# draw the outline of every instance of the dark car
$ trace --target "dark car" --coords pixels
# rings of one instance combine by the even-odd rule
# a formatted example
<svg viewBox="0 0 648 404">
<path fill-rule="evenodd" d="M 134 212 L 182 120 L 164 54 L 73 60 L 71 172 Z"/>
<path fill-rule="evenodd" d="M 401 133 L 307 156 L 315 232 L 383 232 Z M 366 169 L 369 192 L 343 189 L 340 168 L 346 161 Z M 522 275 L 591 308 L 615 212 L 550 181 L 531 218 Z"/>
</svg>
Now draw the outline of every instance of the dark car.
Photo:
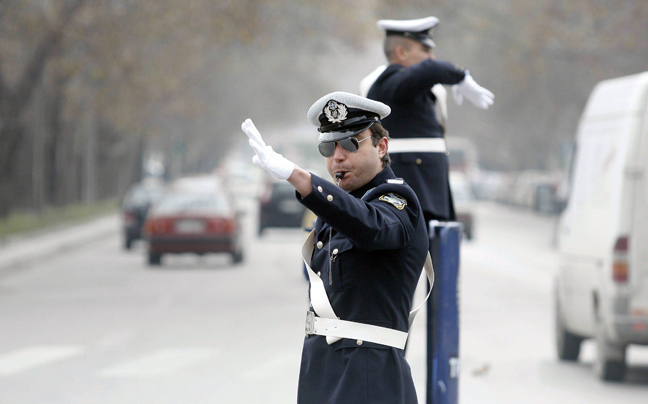
<svg viewBox="0 0 648 404">
<path fill-rule="evenodd" d="M 182 189 L 166 193 L 149 213 L 145 226 L 148 245 L 148 261 L 150 265 L 160 265 L 163 254 L 195 253 L 200 255 L 208 253 L 225 253 L 230 254 L 234 263 L 239 263 L 243 261 L 242 231 L 239 215 L 235 210 L 230 198 L 224 192 L 213 189 L 202 191 Z"/>
<path fill-rule="evenodd" d="M 122 214 L 124 242 L 124 249 L 131 249 L 134 241 L 142 238 L 142 230 L 148 212 L 151 206 L 163 194 L 163 187 L 159 184 L 142 184 L 141 183 L 132 186 L 127 193 L 122 205 Z"/>
<path fill-rule="evenodd" d="M 278 227 L 285 228 L 301 228 L 302 222 L 306 208 L 298 201 L 295 195 L 295 188 L 289 183 L 285 181 L 274 181 L 272 182 L 267 182 L 264 190 L 259 199 L 259 218 L 258 233 L 260 237 L 266 228 L 274 228 Z"/>
</svg>

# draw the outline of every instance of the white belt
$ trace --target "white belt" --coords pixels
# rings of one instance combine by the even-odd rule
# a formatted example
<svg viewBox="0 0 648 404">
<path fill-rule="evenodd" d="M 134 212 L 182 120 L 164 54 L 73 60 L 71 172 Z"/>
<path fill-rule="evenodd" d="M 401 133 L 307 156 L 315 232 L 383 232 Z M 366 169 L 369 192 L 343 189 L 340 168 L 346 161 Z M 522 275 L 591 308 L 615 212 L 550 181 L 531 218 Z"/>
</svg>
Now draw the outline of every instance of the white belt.
<svg viewBox="0 0 648 404">
<path fill-rule="evenodd" d="M 425 152 L 442 153 L 447 152 L 446 140 L 442 138 L 402 138 L 396 139 L 390 138 L 388 144 L 388 152 L 391 153 L 420 152 Z"/>
<path fill-rule="evenodd" d="M 395 347 L 403 349 L 408 337 L 408 333 L 388 328 L 361 323 L 336 319 L 317 317 L 313 311 L 307 312 L 306 327 L 306 331 L 307 335 L 320 335 L 329 337 L 346 338 L 362 341 L 372 342 Z"/>
<path fill-rule="evenodd" d="M 331 305 L 321 279 L 311 268 L 309 263 L 314 247 L 314 229 L 309 235 L 302 247 L 302 257 L 306 266 L 311 286 L 310 290 L 311 302 L 314 312 L 307 313 L 306 328 L 306 335 L 324 335 L 329 345 L 343 338 L 355 339 L 403 349 L 407 340 L 408 333 L 384 327 L 342 320 L 337 317 Z M 430 284 L 430 289 L 424 301 L 416 308 L 410 312 L 409 319 L 410 328 L 417 313 L 429 297 L 434 283 L 434 275 L 431 258 L 428 251 L 424 267 Z"/>
</svg>

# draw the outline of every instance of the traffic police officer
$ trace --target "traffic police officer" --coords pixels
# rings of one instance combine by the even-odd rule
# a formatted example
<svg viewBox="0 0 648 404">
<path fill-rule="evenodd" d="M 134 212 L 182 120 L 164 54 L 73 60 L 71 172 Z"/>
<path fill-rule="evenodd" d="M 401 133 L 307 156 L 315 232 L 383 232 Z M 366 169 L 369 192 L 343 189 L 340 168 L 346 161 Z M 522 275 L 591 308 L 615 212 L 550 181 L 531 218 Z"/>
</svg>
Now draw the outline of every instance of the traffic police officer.
<svg viewBox="0 0 648 404">
<path fill-rule="evenodd" d="M 256 154 L 252 160 L 277 178 L 287 180 L 296 188 L 298 200 L 318 216 L 314 229 L 302 250 L 309 272 L 311 305 L 307 318 L 298 388 L 298 402 L 311 404 L 328 403 L 416 403 L 417 399 L 410 369 L 404 354 L 414 293 L 423 265 L 430 271 L 427 231 L 419 203 L 413 190 L 389 168 L 388 146 L 390 138 L 380 123 L 391 110 L 384 104 L 348 93 L 334 92 L 323 97 L 314 103 L 308 113 L 308 120 L 319 129 L 319 151 L 326 159 L 326 166 L 336 184 L 305 171 L 267 146 L 249 118 L 242 126 Z"/>
<path fill-rule="evenodd" d="M 367 97 L 384 103 L 391 107 L 392 113 L 383 122 L 391 137 L 389 152 L 392 160 L 392 167 L 396 175 L 402 178 L 416 191 L 427 221 L 434 219 L 444 221 L 455 220 L 455 213 L 449 186 L 447 149 L 444 137 L 444 128 L 438 121 L 434 108 L 437 98 L 430 88 L 439 84 L 451 85 L 455 100 L 460 106 L 465 97 L 481 110 L 493 104 L 494 94 L 476 83 L 469 72 L 448 62 L 435 59 L 433 52 L 435 45 L 432 39 L 432 32 L 439 23 L 437 17 L 430 17 L 412 20 L 379 20 L 377 25 L 386 32 L 384 47 L 389 64 L 386 68 L 379 68 L 361 82 L 361 92 L 368 88 Z"/>
</svg>

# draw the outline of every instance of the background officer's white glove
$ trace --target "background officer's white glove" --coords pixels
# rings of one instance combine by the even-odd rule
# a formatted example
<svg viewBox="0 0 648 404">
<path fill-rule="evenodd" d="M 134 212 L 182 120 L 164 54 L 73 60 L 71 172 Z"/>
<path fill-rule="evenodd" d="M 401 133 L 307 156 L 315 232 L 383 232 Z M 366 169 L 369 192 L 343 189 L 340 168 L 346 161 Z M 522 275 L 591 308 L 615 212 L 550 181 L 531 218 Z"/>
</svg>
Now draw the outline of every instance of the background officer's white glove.
<svg viewBox="0 0 648 404">
<path fill-rule="evenodd" d="M 452 86 L 452 90 L 456 104 L 458 105 L 462 105 L 464 97 L 477 107 L 481 109 L 487 109 L 494 101 L 494 95 L 492 92 L 478 85 L 467 70 L 465 72 L 465 78 L 459 84 Z"/>
<path fill-rule="evenodd" d="M 259 132 L 253 123 L 251 119 L 246 119 L 243 123 L 241 127 L 244 132 L 248 136 L 250 145 L 256 153 L 252 160 L 254 164 L 258 165 L 268 171 L 271 175 L 277 179 L 284 180 L 288 179 L 294 170 L 295 164 L 285 158 L 280 154 L 274 152 L 271 146 L 267 146 L 263 140 Z"/>
</svg>

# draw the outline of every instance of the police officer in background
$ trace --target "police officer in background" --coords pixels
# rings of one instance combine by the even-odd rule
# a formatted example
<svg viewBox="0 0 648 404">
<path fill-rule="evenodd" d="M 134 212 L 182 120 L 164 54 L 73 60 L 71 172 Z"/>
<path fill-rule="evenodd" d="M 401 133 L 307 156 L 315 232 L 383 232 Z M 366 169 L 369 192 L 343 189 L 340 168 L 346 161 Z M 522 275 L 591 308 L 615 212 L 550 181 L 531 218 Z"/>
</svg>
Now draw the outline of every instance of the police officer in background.
<svg viewBox="0 0 648 404">
<path fill-rule="evenodd" d="M 389 115 L 390 108 L 384 104 L 348 93 L 334 92 L 323 97 L 314 103 L 308 113 L 308 119 L 319 131 L 319 151 L 325 158 L 328 172 L 335 180 L 335 184 L 303 170 L 268 147 L 250 119 L 241 126 L 255 152 L 253 162 L 269 171 L 275 178 L 286 180 L 295 187 L 297 199 L 318 216 L 314 229 L 302 249 L 310 280 L 310 308 L 307 315 L 298 390 L 298 402 L 306 404 L 329 403 L 417 403 L 417 398 L 409 366 L 403 354 L 409 328 L 414 292 L 424 264 L 431 278 L 426 226 L 418 200 L 412 189 L 389 168 L 389 137 L 380 121 Z"/>
<path fill-rule="evenodd" d="M 444 137 L 445 128 L 439 122 L 435 113 L 438 92 L 430 90 L 437 84 L 451 85 L 456 104 L 461 105 L 464 97 L 480 109 L 486 109 L 493 104 L 494 94 L 477 84 L 468 71 L 447 62 L 435 59 L 433 51 L 435 44 L 432 39 L 432 32 L 439 22 L 436 16 L 412 20 L 381 20 L 376 24 L 387 33 L 383 49 L 390 65 L 378 68 L 361 82 L 361 92 L 368 91 L 367 97 L 384 103 L 391 107 L 392 113 L 383 122 L 391 137 L 389 150 L 395 174 L 405 180 L 415 191 L 421 204 L 427 222 L 432 219 L 443 221 L 456 220 L 449 184 L 447 149 Z"/>
</svg>

